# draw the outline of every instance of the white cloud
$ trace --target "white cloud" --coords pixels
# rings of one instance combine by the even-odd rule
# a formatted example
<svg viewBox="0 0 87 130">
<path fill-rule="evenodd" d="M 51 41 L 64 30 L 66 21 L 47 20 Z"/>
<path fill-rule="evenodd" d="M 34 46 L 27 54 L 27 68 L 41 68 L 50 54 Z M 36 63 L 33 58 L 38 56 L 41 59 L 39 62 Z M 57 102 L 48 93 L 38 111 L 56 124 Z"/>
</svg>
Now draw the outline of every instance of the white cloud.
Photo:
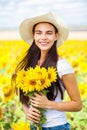
<svg viewBox="0 0 87 130">
<path fill-rule="evenodd" d="M 21 21 L 22 20 L 28 17 L 34 16 L 39 14 L 44 13 L 48 11 L 54 11 L 58 13 L 63 18 L 67 21 L 68 24 L 76 23 L 76 24 L 81 22 L 81 24 L 85 24 L 86 23 L 87 25 L 87 19 L 86 21 L 87 13 L 87 2 L 86 2 L 83 0 L 76 0 L 78 1 L 74 0 L 41 0 L 43 1 L 39 0 L 1 0 L 0 7 L 0 23 L 4 24 L 4 26 L 10 26 L 8 27 L 13 26 L 9 24 L 10 23 L 14 24 L 13 25 L 14 26 L 17 27 Z M 78 19 L 81 18 L 81 21 Z M 7 22 L 9 23 L 7 24 L 5 24 Z M 0 27 L 1 29 L 1 25 Z"/>
</svg>

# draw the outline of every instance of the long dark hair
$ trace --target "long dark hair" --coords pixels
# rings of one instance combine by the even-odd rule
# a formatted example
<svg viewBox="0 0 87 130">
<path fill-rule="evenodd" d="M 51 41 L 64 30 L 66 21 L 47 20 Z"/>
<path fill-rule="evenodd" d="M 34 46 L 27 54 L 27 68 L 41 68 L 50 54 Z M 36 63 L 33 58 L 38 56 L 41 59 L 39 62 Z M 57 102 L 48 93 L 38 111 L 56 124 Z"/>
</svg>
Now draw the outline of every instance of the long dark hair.
<svg viewBox="0 0 87 130">
<path fill-rule="evenodd" d="M 36 46 L 35 42 L 34 40 L 31 46 L 27 51 L 25 56 L 22 61 L 18 64 L 16 68 L 16 73 L 19 69 L 20 70 L 24 68 L 26 71 L 28 67 L 32 67 L 34 68 L 37 64 L 38 61 L 40 57 L 41 52 L 39 48 Z M 56 68 L 57 70 L 57 68 L 56 64 L 57 66 L 58 57 L 56 43 L 57 45 L 57 41 L 55 41 L 53 45 L 49 51 L 47 55 L 46 59 L 42 65 L 40 66 L 42 67 L 49 68 L 47 67 L 52 67 L 52 66 Z M 50 88 L 49 86 L 49 90 L 48 88 L 49 92 L 47 94 L 48 99 L 50 100 L 54 100 L 56 97 L 58 93 L 59 90 L 61 94 L 61 99 L 63 99 L 63 93 L 62 89 L 60 85 L 60 80 L 59 76 L 57 80 L 54 84 L 53 82 Z M 22 98 L 20 98 L 23 103 L 23 101 L 27 102 L 28 100 L 28 99 L 25 95 L 24 97 L 24 92 L 23 94 L 22 90 L 20 90 L 20 97 Z"/>
</svg>

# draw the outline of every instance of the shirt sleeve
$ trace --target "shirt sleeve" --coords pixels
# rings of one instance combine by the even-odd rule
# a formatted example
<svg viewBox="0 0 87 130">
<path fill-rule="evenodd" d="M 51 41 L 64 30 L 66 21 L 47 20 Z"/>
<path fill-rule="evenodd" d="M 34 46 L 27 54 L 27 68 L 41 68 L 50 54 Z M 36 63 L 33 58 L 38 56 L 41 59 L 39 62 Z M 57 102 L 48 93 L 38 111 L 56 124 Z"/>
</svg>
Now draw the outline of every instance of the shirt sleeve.
<svg viewBox="0 0 87 130">
<path fill-rule="evenodd" d="M 71 65 L 64 59 L 60 59 L 57 63 L 57 69 L 59 77 L 62 78 L 63 75 L 67 74 L 74 73 L 74 71 Z"/>
</svg>

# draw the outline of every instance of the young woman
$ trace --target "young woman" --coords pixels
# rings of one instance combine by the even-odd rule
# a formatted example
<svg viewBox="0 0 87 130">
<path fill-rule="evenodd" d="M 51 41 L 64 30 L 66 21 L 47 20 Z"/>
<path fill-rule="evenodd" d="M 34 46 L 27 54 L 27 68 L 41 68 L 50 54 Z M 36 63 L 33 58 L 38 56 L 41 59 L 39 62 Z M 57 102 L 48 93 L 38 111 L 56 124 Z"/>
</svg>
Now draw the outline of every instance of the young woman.
<svg viewBox="0 0 87 130">
<path fill-rule="evenodd" d="M 32 18 L 31 18 L 24 20 L 20 26 L 20 33 L 22 37 L 27 43 L 31 44 L 31 45 L 26 55 L 22 61 L 19 64 L 16 69 L 16 71 L 21 70 L 23 67 L 26 71 L 28 67 L 34 67 L 37 65 L 41 66 L 39 67 L 44 67 L 46 68 L 54 66 L 57 69 L 58 73 L 58 78 L 56 82 L 49 88 L 49 93 L 48 91 L 47 96 L 45 96 L 41 93 L 40 95 L 36 93 L 28 99 L 21 90 L 21 95 L 20 93 L 22 103 L 23 105 L 23 109 L 27 118 L 28 119 L 36 123 L 39 123 L 40 117 L 40 112 L 37 108 L 42 108 L 46 109 L 45 115 L 46 113 L 47 122 L 42 126 L 42 130 L 70 130 L 70 124 L 68 123 L 64 112 L 73 112 L 78 111 L 82 109 L 82 105 L 80 96 L 77 84 L 73 70 L 70 64 L 64 59 L 59 56 L 57 52 L 57 47 L 59 46 L 67 39 L 68 35 L 68 30 L 62 19 L 60 17 L 53 13 L 49 12 L 49 13 Z M 70 101 L 64 102 L 63 101 L 64 90 L 66 90 L 70 98 Z M 28 100 L 30 100 L 33 107 L 32 108 L 28 106 Z"/>
</svg>

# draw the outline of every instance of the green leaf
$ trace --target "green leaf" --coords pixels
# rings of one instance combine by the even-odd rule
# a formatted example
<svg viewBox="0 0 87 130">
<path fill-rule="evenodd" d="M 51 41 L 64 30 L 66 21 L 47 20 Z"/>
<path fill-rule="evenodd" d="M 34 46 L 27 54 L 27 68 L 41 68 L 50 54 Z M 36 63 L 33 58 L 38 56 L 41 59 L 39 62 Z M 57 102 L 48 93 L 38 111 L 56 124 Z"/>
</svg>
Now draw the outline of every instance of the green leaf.
<svg viewBox="0 0 87 130">
<path fill-rule="evenodd" d="M 46 96 L 49 91 L 50 90 L 42 90 L 41 92 Z"/>
<path fill-rule="evenodd" d="M 11 128 L 10 123 L 4 123 L 6 124 L 2 127 L 6 130 L 10 130 Z"/>
</svg>

